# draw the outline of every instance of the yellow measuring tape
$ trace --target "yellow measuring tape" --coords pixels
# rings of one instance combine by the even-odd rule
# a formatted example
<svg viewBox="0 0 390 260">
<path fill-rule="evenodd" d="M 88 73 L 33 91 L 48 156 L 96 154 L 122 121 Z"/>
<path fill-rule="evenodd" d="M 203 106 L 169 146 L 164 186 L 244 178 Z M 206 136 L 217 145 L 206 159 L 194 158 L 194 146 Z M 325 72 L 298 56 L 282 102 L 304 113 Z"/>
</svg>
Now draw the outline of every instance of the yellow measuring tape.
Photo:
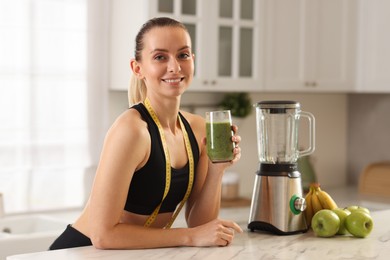
<svg viewBox="0 0 390 260">
<path fill-rule="evenodd" d="M 165 157 L 166 165 L 165 169 L 166 173 L 166 180 L 164 192 L 163 197 L 160 203 L 148 218 L 143 226 L 149 227 L 156 219 L 162 204 L 167 195 L 169 191 L 171 180 L 171 167 L 169 151 L 167 145 L 164 132 L 160 122 L 157 116 L 152 107 L 148 98 L 146 98 L 144 103 L 146 108 L 157 126 L 159 131 L 162 142 Z M 192 151 L 191 146 L 187 132 L 180 116 L 178 115 L 179 122 L 183 133 L 185 145 L 189 161 L 189 179 L 187 189 L 184 197 L 180 204 L 175 211 L 171 219 L 164 228 L 170 228 L 182 208 L 187 200 L 191 192 L 193 184 L 194 178 L 194 160 Z"/>
</svg>

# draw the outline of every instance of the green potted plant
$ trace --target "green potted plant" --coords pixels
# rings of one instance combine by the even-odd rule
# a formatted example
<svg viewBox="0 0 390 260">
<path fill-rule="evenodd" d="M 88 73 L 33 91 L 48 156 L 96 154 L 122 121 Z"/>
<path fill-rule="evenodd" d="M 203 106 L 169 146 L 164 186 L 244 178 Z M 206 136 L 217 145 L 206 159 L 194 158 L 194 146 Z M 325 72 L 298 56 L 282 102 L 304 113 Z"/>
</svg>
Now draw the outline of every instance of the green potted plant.
<svg viewBox="0 0 390 260">
<path fill-rule="evenodd" d="M 244 92 L 241 92 L 237 93 L 226 93 L 219 105 L 223 110 L 230 110 L 233 117 L 242 118 L 244 118 L 250 114 L 252 110 L 252 105 L 250 97 L 248 93 Z"/>
</svg>

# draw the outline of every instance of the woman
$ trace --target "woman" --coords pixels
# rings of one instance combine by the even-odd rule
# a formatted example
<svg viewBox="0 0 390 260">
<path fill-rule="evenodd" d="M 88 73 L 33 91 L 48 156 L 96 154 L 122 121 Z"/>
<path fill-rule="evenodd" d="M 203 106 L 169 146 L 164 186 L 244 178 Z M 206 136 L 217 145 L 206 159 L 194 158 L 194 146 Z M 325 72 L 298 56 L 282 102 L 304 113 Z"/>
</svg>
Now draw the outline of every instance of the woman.
<svg viewBox="0 0 390 260">
<path fill-rule="evenodd" d="M 220 206 L 221 180 L 225 169 L 239 160 L 241 154 L 239 146 L 240 138 L 236 133 L 231 140 L 237 144 L 234 150 L 235 157 L 231 162 L 214 164 L 207 157 L 205 143 L 205 123 L 202 117 L 185 112 L 179 111 L 181 96 L 191 83 L 194 70 L 194 55 L 191 49 L 191 39 L 184 25 L 169 18 L 156 18 L 148 21 L 141 29 L 136 38 L 135 58 L 130 63 L 133 74 L 129 94 L 130 109 L 119 116 L 108 132 L 105 141 L 90 198 L 83 212 L 74 224 L 68 226 L 64 232 L 49 249 L 56 249 L 90 245 L 103 249 L 126 249 L 183 246 L 227 246 L 233 239 L 235 231 L 243 232 L 235 222 L 217 219 Z M 176 207 L 180 208 L 185 201 L 185 217 L 189 228 L 169 228 L 177 214 Z M 234 125 L 233 130 L 238 130 Z"/>
</svg>

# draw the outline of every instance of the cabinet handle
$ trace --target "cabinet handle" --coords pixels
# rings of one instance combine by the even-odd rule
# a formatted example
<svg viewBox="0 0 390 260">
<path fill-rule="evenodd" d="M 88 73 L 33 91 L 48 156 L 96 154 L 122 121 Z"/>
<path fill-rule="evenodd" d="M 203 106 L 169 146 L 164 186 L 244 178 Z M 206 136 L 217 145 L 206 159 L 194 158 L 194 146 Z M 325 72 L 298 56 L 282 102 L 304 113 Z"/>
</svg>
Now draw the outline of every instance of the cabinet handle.
<svg viewBox="0 0 390 260">
<path fill-rule="evenodd" d="M 317 85 L 318 84 L 314 81 L 306 81 L 305 84 L 306 87 L 310 87 L 315 88 Z"/>
<path fill-rule="evenodd" d="M 212 85 L 216 85 L 217 83 L 217 81 L 216 80 L 212 80 L 210 83 L 208 80 L 204 80 L 203 83 L 203 85 L 207 85 L 211 84 Z"/>
</svg>

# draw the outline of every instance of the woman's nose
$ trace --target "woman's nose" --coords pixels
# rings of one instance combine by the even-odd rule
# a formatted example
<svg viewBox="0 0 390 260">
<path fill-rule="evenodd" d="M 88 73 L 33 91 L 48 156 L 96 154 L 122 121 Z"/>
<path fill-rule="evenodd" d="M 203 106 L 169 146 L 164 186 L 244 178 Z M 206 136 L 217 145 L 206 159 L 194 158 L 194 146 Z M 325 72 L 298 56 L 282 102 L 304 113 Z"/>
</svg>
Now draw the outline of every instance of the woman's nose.
<svg viewBox="0 0 390 260">
<path fill-rule="evenodd" d="M 168 71 L 171 72 L 176 73 L 181 71 L 180 63 L 179 63 L 177 59 L 173 58 L 172 57 L 169 61 L 168 66 Z"/>
</svg>

